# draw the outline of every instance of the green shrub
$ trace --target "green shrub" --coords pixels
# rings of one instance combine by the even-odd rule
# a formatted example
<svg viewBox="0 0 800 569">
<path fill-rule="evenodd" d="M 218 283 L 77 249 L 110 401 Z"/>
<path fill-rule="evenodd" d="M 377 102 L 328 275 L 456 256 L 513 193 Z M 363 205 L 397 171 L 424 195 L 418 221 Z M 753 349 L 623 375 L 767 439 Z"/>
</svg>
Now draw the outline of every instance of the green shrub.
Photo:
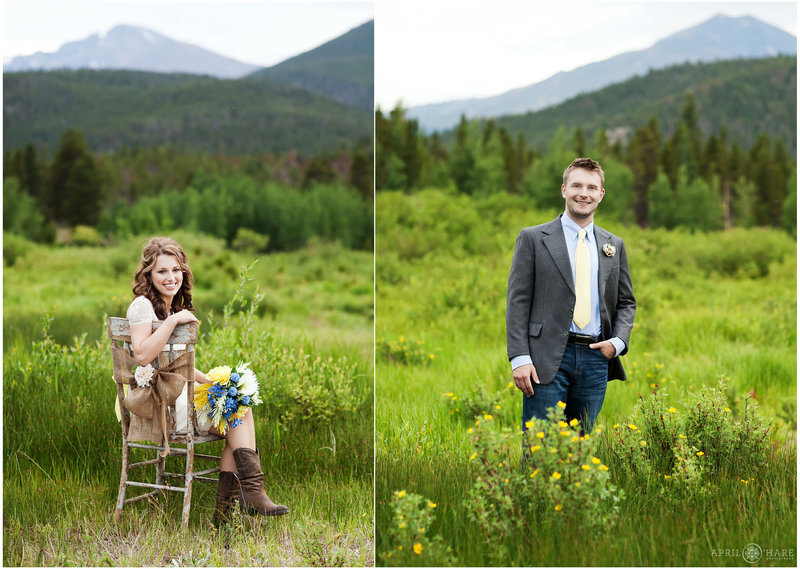
<svg viewBox="0 0 800 569">
<path fill-rule="evenodd" d="M 378 339 L 376 349 L 378 356 L 386 361 L 406 365 L 423 365 L 433 361 L 436 355 L 425 348 L 423 340 L 406 340 L 403 336 L 399 336 L 396 341 L 386 341 Z"/>
<path fill-rule="evenodd" d="M 82 246 L 97 246 L 101 244 L 102 240 L 97 230 L 92 227 L 82 225 L 78 225 L 73 229 L 70 241 L 73 245 Z"/>
<path fill-rule="evenodd" d="M 37 205 L 34 197 L 21 190 L 17 179 L 12 177 L 3 180 L 3 231 L 23 236 L 29 239 L 38 241 L 45 237 L 47 223 Z"/>
<path fill-rule="evenodd" d="M 763 467 L 769 446 L 768 437 L 770 425 L 764 426 L 757 409 L 757 405 L 748 395 L 741 401 L 740 410 L 730 408 L 724 378 L 714 387 L 706 387 L 696 393 L 688 393 L 684 409 L 668 405 L 665 390 L 656 385 L 648 398 L 642 397 L 632 411 L 608 433 L 606 442 L 612 457 L 610 462 L 618 472 L 625 473 L 633 484 L 645 487 L 655 484 L 662 487 L 662 492 L 675 499 L 708 492 L 713 479 L 723 477 L 748 480 Z"/>
<path fill-rule="evenodd" d="M 451 416 L 471 423 L 476 417 L 489 413 L 493 413 L 498 409 L 501 398 L 515 385 L 511 382 L 507 387 L 490 395 L 482 384 L 478 384 L 473 387 L 469 395 L 460 398 L 452 392 L 444 393 L 441 395 L 445 399 L 450 410 Z"/>
<path fill-rule="evenodd" d="M 393 492 L 392 499 L 393 520 L 389 528 L 391 550 L 381 555 L 385 565 L 390 566 L 451 566 L 457 564 L 450 547 L 445 543 L 440 535 L 433 536 L 430 530 L 435 518 L 435 509 L 438 505 L 420 495 L 401 490 Z"/>
<path fill-rule="evenodd" d="M 593 533 L 601 530 L 617 515 L 623 494 L 610 480 L 609 469 L 598 457 L 599 438 L 594 433 L 581 436 L 577 418 L 568 423 L 563 418 L 563 402 L 558 407 L 549 409 L 547 419 L 527 421 L 525 432 L 500 429 L 491 413 L 477 418 L 474 427 L 469 429 L 474 450 L 469 460 L 477 477 L 464 504 L 472 519 L 481 529 L 501 560 L 505 554 L 502 545 L 495 538 L 505 535 L 521 535 L 530 546 L 538 529 L 545 525 L 562 529 Z M 516 449 L 524 448 L 525 457 L 521 467 Z"/>
<path fill-rule="evenodd" d="M 15 234 L 3 231 L 3 260 L 5 265 L 9 267 L 14 266 L 17 260 L 25 257 L 32 247 L 32 243 L 25 238 Z"/>
<path fill-rule="evenodd" d="M 269 235 L 262 235 L 255 231 L 245 228 L 240 227 L 237 231 L 236 236 L 232 244 L 232 248 L 235 250 L 253 252 L 259 252 L 266 251 L 269 240 Z"/>
</svg>

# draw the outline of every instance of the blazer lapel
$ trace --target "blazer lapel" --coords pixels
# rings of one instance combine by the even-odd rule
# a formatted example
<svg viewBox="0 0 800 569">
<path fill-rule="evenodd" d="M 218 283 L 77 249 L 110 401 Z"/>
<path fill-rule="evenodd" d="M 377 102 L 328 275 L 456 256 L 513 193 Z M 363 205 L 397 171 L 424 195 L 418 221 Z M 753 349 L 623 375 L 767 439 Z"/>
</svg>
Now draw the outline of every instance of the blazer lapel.
<svg viewBox="0 0 800 569">
<path fill-rule="evenodd" d="M 599 296 L 601 299 L 604 297 L 605 287 L 613 263 L 613 259 L 605 254 L 602 250 L 603 245 L 611 242 L 611 234 L 602 228 L 595 226 L 595 239 L 598 252 L 598 280 Z"/>
<path fill-rule="evenodd" d="M 547 225 L 542 232 L 545 233 L 543 241 L 570 290 L 574 295 L 574 280 L 569 259 L 569 256 L 559 215 L 557 219 Z"/>
</svg>

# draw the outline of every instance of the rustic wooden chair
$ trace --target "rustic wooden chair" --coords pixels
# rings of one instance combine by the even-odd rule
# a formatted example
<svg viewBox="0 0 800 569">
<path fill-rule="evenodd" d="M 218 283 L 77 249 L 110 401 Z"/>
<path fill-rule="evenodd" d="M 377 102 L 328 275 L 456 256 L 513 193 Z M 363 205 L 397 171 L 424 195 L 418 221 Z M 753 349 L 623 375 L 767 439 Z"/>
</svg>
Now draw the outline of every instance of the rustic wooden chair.
<svg viewBox="0 0 800 569">
<path fill-rule="evenodd" d="M 183 492 L 184 498 L 181 528 L 187 528 L 190 512 L 193 481 L 217 483 L 217 479 L 207 476 L 221 471 L 219 466 L 195 472 L 194 459 L 220 461 L 220 456 L 195 453 L 195 445 L 224 439 L 214 434 L 202 435 L 196 429 L 194 412 L 187 412 L 187 423 L 184 430 L 176 424 L 174 407 L 169 408 L 172 429 L 169 435 L 169 455 L 181 455 L 186 457 L 185 473 L 165 472 L 165 458 L 160 454 L 165 448 L 161 440 L 149 440 L 150 444 L 132 441 L 128 438 L 131 422 L 130 412 L 122 403 L 125 395 L 122 384 L 116 383 L 121 418 L 122 436 L 122 469 L 118 496 L 114 517 L 115 524 L 119 521 L 125 504 L 149 498 L 167 491 Z M 198 336 L 196 322 L 177 326 L 167 342 L 168 351 L 164 351 L 151 363 L 155 369 L 168 364 L 184 352 L 189 352 L 194 370 L 194 349 Z M 112 345 L 123 348 L 133 357 L 129 323 L 125 318 L 108 318 L 108 335 Z M 154 483 L 133 481 L 128 479 L 130 470 L 155 464 L 156 470 Z M 131 448 L 155 450 L 156 458 L 130 464 L 130 454 Z M 133 487 L 151 488 L 154 490 L 126 499 L 126 488 Z M 192 410 L 193 374 L 187 374 L 188 409 Z M 174 486 L 164 481 L 165 477 L 183 479 L 183 484 Z M 152 323 L 154 332 L 162 323 L 157 321 Z M 112 354 L 115 359 L 119 358 L 118 352 L 112 349 Z M 185 448 L 173 447 L 172 443 L 185 445 Z"/>
</svg>

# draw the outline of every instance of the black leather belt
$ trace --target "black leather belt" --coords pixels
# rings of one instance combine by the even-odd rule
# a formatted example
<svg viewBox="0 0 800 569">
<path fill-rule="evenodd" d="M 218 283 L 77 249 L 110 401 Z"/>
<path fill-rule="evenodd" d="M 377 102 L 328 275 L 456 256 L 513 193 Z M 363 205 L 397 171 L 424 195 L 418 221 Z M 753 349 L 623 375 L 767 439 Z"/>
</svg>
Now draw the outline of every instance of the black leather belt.
<svg viewBox="0 0 800 569">
<path fill-rule="evenodd" d="M 593 344 L 598 342 L 598 337 L 590 335 L 580 334 L 569 332 L 568 341 L 580 345 L 587 345 Z"/>
</svg>

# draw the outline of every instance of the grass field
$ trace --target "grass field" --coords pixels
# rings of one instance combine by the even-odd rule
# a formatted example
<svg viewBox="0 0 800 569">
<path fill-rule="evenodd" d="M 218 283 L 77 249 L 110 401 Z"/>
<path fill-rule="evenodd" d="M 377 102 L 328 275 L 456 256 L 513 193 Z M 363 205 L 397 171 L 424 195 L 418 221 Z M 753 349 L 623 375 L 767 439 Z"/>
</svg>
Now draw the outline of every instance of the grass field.
<svg viewBox="0 0 800 569">
<path fill-rule="evenodd" d="M 244 338 L 237 313 L 226 324 L 222 310 L 237 289 L 238 269 L 251 261 L 252 255 L 227 251 L 219 241 L 198 235 L 176 234 L 176 239 L 185 245 L 196 279 L 194 300 L 201 323 L 196 367 L 204 369 L 243 358 L 251 361 L 269 398 L 254 413 L 267 494 L 291 508 L 290 516 L 273 519 L 243 517 L 235 522 L 233 531 L 218 531 L 211 526 L 215 488 L 196 483 L 188 534 L 179 533 L 181 494 L 125 506 L 119 527 L 113 524 L 112 515 L 118 487 L 121 456 L 119 425 L 112 411 L 115 397 L 109 348 L 105 339 L 104 314 L 123 316 L 130 298 L 130 284 L 144 238 L 105 248 L 49 248 L 30 245 L 11 267 L 4 266 L 4 461 L 3 466 L 4 564 L 20 566 L 65 565 L 291 566 L 374 565 L 373 496 L 373 446 L 372 255 L 320 243 L 296 252 L 262 256 L 253 271 L 245 295 L 251 300 L 257 291 L 265 296 Z M 324 386 L 316 398 L 302 396 L 316 381 Z M 213 443 L 202 450 L 220 451 L 222 443 Z M 171 457 L 175 471 L 181 469 L 180 459 Z"/>
<path fill-rule="evenodd" d="M 435 547 L 421 544 L 418 553 L 395 538 L 403 521 L 392 516 L 392 494 L 397 491 L 422 495 L 434 505 L 435 519 L 425 533 L 427 539 L 440 538 L 457 565 L 745 565 L 741 553 L 747 544 L 756 543 L 765 551 L 761 565 L 796 565 L 796 269 L 794 240 L 781 232 L 761 229 L 740 229 L 715 234 L 639 229 L 618 224 L 599 213 L 595 222 L 625 239 L 638 306 L 629 354 L 623 359 L 630 380 L 611 382 L 597 426 L 607 434 L 656 383 L 668 393 L 670 404 L 683 414 L 688 396 L 723 379 L 733 410 L 737 397 L 750 393 L 771 425 L 767 463 L 745 483 L 741 481 L 750 464 L 710 481 L 710 492 L 696 499 L 674 502 L 662 497 L 658 480 L 643 488 L 612 469 L 611 478 L 625 493 L 618 516 L 603 528 L 603 538 L 586 547 L 580 531 L 542 525 L 530 536 L 499 532 L 486 536 L 470 516 L 476 505 L 467 498 L 476 478 L 469 432 L 473 422 L 460 419 L 448 401 L 473 398 L 476 386 L 498 400 L 490 411 L 496 424 L 518 430 L 521 413 L 520 394 L 507 386 L 512 378 L 505 351 L 505 294 L 515 237 L 521 228 L 551 220 L 558 212 L 532 212 L 523 201 L 505 195 L 477 201 L 427 190 L 411 196 L 394 193 L 380 193 L 376 203 L 376 338 L 378 349 L 376 375 L 376 540 L 379 565 L 422 565 L 442 563 L 446 556 L 430 557 Z M 600 457 L 610 465 L 607 448 L 601 444 Z"/>
</svg>

